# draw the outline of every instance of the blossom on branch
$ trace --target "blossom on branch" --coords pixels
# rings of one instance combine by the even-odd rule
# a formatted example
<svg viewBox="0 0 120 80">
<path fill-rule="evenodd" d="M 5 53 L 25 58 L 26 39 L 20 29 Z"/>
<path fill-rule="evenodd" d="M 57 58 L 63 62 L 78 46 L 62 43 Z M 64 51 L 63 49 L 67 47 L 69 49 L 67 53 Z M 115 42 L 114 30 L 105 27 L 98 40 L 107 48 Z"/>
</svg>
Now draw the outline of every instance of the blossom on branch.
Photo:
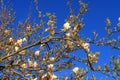
<svg viewBox="0 0 120 80">
<path fill-rule="evenodd" d="M 35 55 L 34 53 L 35 56 L 39 56 L 40 52 L 40 50 L 35 51 Z"/>
<path fill-rule="evenodd" d="M 33 67 L 33 62 L 32 61 L 28 59 L 28 67 Z"/>
<path fill-rule="evenodd" d="M 25 38 L 23 38 L 22 41 L 25 42 L 28 40 Z"/>
<path fill-rule="evenodd" d="M 90 44 L 88 43 L 83 42 L 82 41 L 81 46 L 86 52 L 89 52 L 89 48 Z"/>
<path fill-rule="evenodd" d="M 53 58 L 52 56 L 50 59 L 49 57 L 50 62 L 54 62 L 55 60 L 54 56 Z"/>
<path fill-rule="evenodd" d="M 9 43 L 12 43 L 14 41 L 13 38 L 9 38 Z"/>
<path fill-rule="evenodd" d="M 38 66 L 38 63 L 35 61 L 33 64 L 33 66 L 34 68 Z"/>
<path fill-rule="evenodd" d="M 15 46 L 15 51 L 18 51 L 19 49 L 19 47 Z"/>
<path fill-rule="evenodd" d="M 21 51 L 17 54 L 21 55 L 25 55 L 26 53 L 26 51 L 24 50 L 22 51 Z"/>
<path fill-rule="evenodd" d="M 78 73 L 79 69 L 80 68 L 76 67 L 72 70 L 76 75 Z"/>
<path fill-rule="evenodd" d="M 70 23 L 66 22 L 63 26 L 64 26 L 63 32 L 64 30 L 64 32 L 71 28 Z"/>
</svg>

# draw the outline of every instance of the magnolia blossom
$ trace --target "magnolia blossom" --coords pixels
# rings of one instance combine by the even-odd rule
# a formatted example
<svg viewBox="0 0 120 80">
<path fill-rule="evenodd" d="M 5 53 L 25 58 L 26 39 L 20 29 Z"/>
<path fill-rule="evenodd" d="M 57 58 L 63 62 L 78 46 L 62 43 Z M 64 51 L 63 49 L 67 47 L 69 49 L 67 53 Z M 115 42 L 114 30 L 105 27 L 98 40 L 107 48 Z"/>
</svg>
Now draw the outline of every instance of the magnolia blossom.
<svg viewBox="0 0 120 80">
<path fill-rule="evenodd" d="M 98 58 L 94 53 L 93 58 L 93 63 L 97 63 L 98 62 Z"/>
<path fill-rule="evenodd" d="M 6 35 L 10 34 L 11 31 L 9 30 L 5 30 L 4 33 Z"/>
<path fill-rule="evenodd" d="M 23 73 L 27 68 L 27 63 L 26 65 L 25 63 L 21 65 L 22 71 Z"/>
<path fill-rule="evenodd" d="M 50 68 L 53 68 L 54 64 L 50 64 L 49 63 L 48 68 L 52 69 Z"/>
<path fill-rule="evenodd" d="M 38 51 L 35 51 L 35 56 L 39 56 L 40 52 L 40 50 L 36 50 Z"/>
<path fill-rule="evenodd" d="M 43 62 L 44 61 L 47 59 L 43 58 Z"/>
<path fill-rule="evenodd" d="M 42 76 L 42 80 L 43 79 L 49 76 L 49 80 L 56 80 L 58 77 L 55 75 L 49 72 L 45 74 Z"/>
<path fill-rule="evenodd" d="M 31 29 L 31 25 L 27 26 L 27 31 L 30 31 Z"/>
<path fill-rule="evenodd" d="M 98 59 L 98 58 L 96 54 L 88 54 L 89 58 L 92 63 L 97 63 Z"/>
<path fill-rule="evenodd" d="M 89 52 L 89 45 L 90 47 L 89 43 L 82 43 L 81 46 L 86 52 Z"/>
<path fill-rule="evenodd" d="M 50 30 L 50 28 L 46 28 L 45 31 L 46 32 Z"/>
<path fill-rule="evenodd" d="M 27 65 L 25 63 L 21 65 L 22 69 L 26 69 L 27 67 Z"/>
<path fill-rule="evenodd" d="M 28 40 L 25 38 L 23 38 L 22 41 L 25 42 Z"/>
<path fill-rule="evenodd" d="M 66 37 L 68 38 L 72 35 L 70 33 L 66 33 Z"/>
<path fill-rule="evenodd" d="M 13 38 L 9 38 L 9 42 L 13 42 Z"/>
<path fill-rule="evenodd" d="M 119 23 L 120 21 L 120 16 L 118 19 Z"/>
<path fill-rule="evenodd" d="M 46 44 L 41 44 L 40 49 L 43 50 L 45 45 Z"/>
<path fill-rule="evenodd" d="M 28 61 L 28 67 L 33 67 L 33 62 L 29 60 Z"/>
<path fill-rule="evenodd" d="M 22 39 L 17 40 L 17 43 L 14 44 L 21 46 L 22 44 Z"/>
<path fill-rule="evenodd" d="M 38 65 L 39 64 L 35 61 L 33 64 L 33 67 L 37 67 Z"/>
<path fill-rule="evenodd" d="M 70 23 L 66 22 L 63 26 L 64 26 L 64 30 L 62 31 L 65 31 L 69 29 L 70 27 L 71 29 Z"/>
<path fill-rule="evenodd" d="M 78 73 L 79 69 L 80 68 L 76 67 L 72 70 L 75 74 Z"/>
<path fill-rule="evenodd" d="M 15 46 L 15 51 L 18 51 L 19 49 L 19 47 Z"/>
<path fill-rule="evenodd" d="M 54 57 L 50 57 L 52 58 L 49 58 L 50 62 L 54 62 L 55 58 Z"/>
<path fill-rule="evenodd" d="M 47 73 L 45 74 L 40 78 L 45 79 L 43 78 L 47 77 Z"/>
<path fill-rule="evenodd" d="M 56 75 L 52 74 L 50 80 L 54 80 L 58 78 Z"/>
<path fill-rule="evenodd" d="M 21 55 L 25 55 L 26 53 L 26 51 L 24 50 L 22 51 L 21 51 L 17 54 Z"/>
</svg>

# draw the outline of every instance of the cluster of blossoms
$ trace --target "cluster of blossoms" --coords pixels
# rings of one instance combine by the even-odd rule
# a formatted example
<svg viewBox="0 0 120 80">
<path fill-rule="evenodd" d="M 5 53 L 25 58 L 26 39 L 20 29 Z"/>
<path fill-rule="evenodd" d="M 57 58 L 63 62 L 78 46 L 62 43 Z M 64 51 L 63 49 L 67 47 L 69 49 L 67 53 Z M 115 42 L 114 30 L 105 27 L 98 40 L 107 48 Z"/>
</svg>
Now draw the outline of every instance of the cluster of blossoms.
<svg viewBox="0 0 120 80">
<path fill-rule="evenodd" d="M 23 73 L 27 68 L 27 64 L 25 63 L 24 62 L 21 66 Z"/>
<path fill-rule="evenodd" d="M 21 68 L 23 72 L 28 68 L 32 68 L 30 67 L 36 68 L 38 65 L 37 61 L 32 61 L 28 59 L 28 63 L 24 63 L 20 65 Z M 19 63 L 17 62 L 15 63 L 13 64 L 16 65 Z"/>
<path fill-rule="evenodd" d="M 67 34 L 66 32 L 66 38 L 69 39 L 71 35 L 69 31 Z"/>
<path fill-rule="evenodd" d="M 88 43 L 82 42 L 81 45 L 81 47 L 87 52 L 91 51 L 89 49 L 90 44 Z"/>
<path fill-rule="evenodd" d="M 14 41 L 14 39 L 10 37 L 9 39 L 9 43 L 13 43 Z"/>
<path fill-rule="evenodd" d="M 74 69 L 72 70 L 75 75 L 75 80 L 83 80 L 83 77 L 82 77 L 80 72 L 78 71 L 80 71 L 78 67 L 74 67 L 76 68 L 72 68 Z"/>
<path fill-rule="evenodd" d="M 92 63 L 97 63 L 98 61 L 98 54 L 88 54 L 88 56 L 91 64 Z"/>
<path fill-rule="evenodd" d="M 47 67 L 48 72 L 49 71 L 52 71 L 54 68 L 54 64 L 49 64 Z"/>
<path fill-rule="evenodd" d="M 45 80 L 49 78 L 49 80 L 57 80 L 58 77 L 54 74 L 49 72 L 45 74 L 42 76 L 42 79 L 46 79 Z"/>
<path fill-rule="evenodd" d="M 35 60 L 34 62 L 28 59 L 28 67 L 32 67 L 36 68 L 38 65 L 38 64 Z"/>
<path fill-rule="evenodd" d="M 22 48 L 22 43 L 27 41 L 26 38 L 22 38 L 24 39 L 18 39 L 16 43 L 15 41 L 15 51 L 18 51 L 21 46 Z M 11 38 L 10 41 L 12 40 Z"/>
<path fill-rule="evenodd" d="M 63 32 L 64 32 L 71 28 L 70 23 L 66 22 L 63 26 L 64 26 Z"/>
</svg>

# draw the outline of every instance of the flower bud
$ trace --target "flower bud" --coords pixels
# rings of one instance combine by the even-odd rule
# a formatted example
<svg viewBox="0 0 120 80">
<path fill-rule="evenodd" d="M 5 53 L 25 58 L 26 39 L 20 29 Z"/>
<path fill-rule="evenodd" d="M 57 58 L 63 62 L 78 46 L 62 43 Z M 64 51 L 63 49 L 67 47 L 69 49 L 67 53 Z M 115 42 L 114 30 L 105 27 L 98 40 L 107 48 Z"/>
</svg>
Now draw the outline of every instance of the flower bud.
<svg viewBox="0 0 120 80">
<path fill-rule="evenodd" d="M 39 56 L 40 52 L 41 51 L 37 50 L 34 55 L 37 56 Z"/>
<path fill-rule="evenodd" d="M 72 70 L 76 75 L 78 73 L 79 69 L 80 68 L 76 67 Z"/>
</svg>

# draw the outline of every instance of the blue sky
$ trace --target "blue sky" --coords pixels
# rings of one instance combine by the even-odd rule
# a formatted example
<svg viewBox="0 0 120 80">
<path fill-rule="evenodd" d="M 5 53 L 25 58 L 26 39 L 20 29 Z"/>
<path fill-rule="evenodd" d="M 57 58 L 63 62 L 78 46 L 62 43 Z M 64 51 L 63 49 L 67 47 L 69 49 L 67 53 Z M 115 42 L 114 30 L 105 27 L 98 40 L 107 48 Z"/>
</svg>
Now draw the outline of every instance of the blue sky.
<svg viewBox="0 0 120 80">
<path fill-rule="evenodd" d="M 82 31 L 81 30 L 81 34 L 85 34 L 83 35 L 88 36 L 92 35 L 93 30 L 94 31 L 98 32 L 99 36 L 104 36 L 106 34 L 104 30 L 105 26 L 105 20 L 108 16 L 110 18 L 113 26 L 117 26 L 116 25 L 118 21 L 118 17 L 120 17 L 120 0 L 84 0 L 84 1 L 89 3 L 89 12 L 86 13 L 83 18 L 84 18 L 84 21 L 83 21 L 85 25 Z M 61 28 L 63 24 L 65 19 L 69 13 L 68 7 L 66 5 L 66 1 L 68 0 L 39 0 L 39 9 L 44 13 L 48 12 L 55 13 L 57 17 L 57 24 L 59 27 L 57 28 Z M 11 0 L 11 1 L 13 4 L 13 8 L 16 12 L 16 22 L 20 20 L 20 21 L 24 21 L 27 17 L 30 10 L 29 8 L 30 8 L 31 1 L 29 0 Z M 99 51 L 101 52 L 100 61 L 101 59 L 100 64 L 104 64 L 102 63 L 105 62 L 109 60 L 109 56 L 112 55 L 120 55 L 119 51 L 118 50 L 114 50 L 109 47 L 99 47 L 97 48 L 93 46 L 91 46 L 91 49 L 94 53 L 95 51 Z M 79 0 L 74 0 L 74 2 L 73 4 L 75 9 L 78 9 L 78 6 L 77 1 Z M 34 11 L 32 7 L 32 13 L 30 13 L 34 16 L 36 16 L 36 14 L 35 9 Z M 34 6 L 33 3 L 32 6 Z M 99 75 L 98 77 L 100 77 Z"/>
</svg>

